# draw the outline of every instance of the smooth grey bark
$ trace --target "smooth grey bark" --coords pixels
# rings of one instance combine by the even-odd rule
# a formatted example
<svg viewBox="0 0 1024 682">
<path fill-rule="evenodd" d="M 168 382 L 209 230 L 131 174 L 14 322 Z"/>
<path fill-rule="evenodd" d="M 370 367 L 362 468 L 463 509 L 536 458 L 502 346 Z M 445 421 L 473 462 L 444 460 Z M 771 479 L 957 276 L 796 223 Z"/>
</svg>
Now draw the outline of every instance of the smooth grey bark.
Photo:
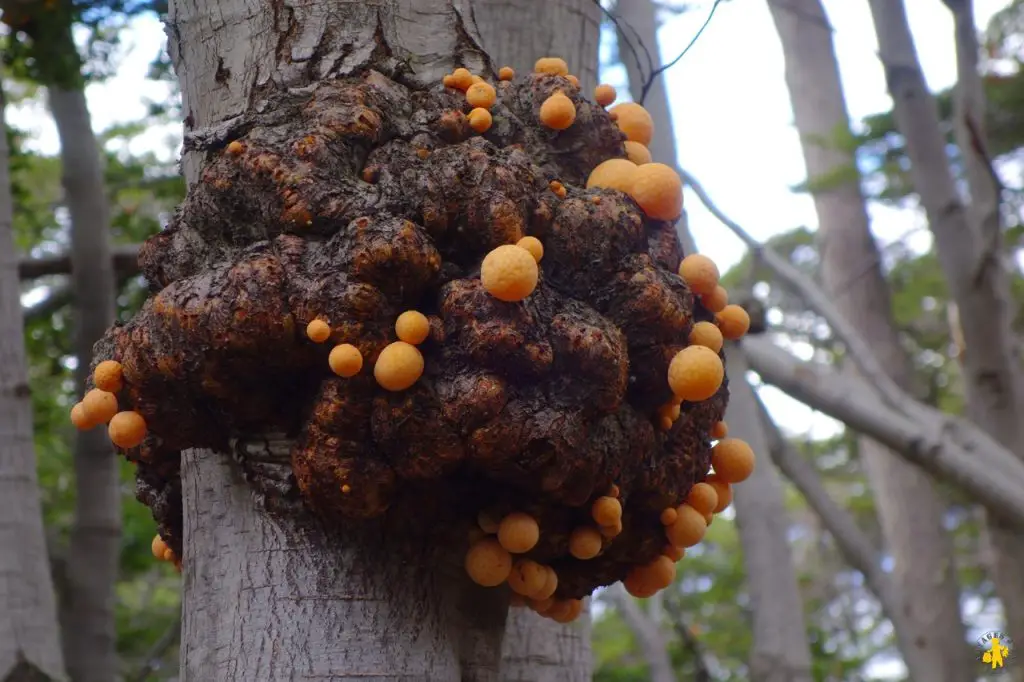
<svg viewBox="0 0 1024 682">
<path fill-rule="evenodd" d="M 5 135 L 0 134 L 0 682 L 29 682 L 66 679 L 60 643 L 55 597 L 42 519 L 34 452 L 31 390 L 29 386 L 13 229 L 13 202 L 10 189 L 9 154 Z M 0 131 L 4 130 L 4 97 L 0 90 Z"/>
<path fill-rule="evenodd" d="M 881 258 L 872 234 L 853 154 L 837 138 L 849 136 L 849 118 L 827 15 L 820 0 L 794 0 L 768 4 L 785 56 L 785 75 L 818 220 L 822 283 L 842 316 L 858 327 L 886 372 L 903 390 L 913 394 L 911 367 L 892 320 L 890 291 L 880 268 Z M 966 633 L 961 616 L 951 539 L 942 525 L 945 505 L 929 475 L 867 436 L 858 437 L 859 456 L 871 487 L 886 544 L 894 560 L 892 596 L 901 600 L 899 610 L 903 616 L 893 622 L 911 679 L 956 682 L 972 678 L 977 663 L 966 643 Z M 846 370 L 857 371 L 847 363 Z"/>
<path fill-rule="evenodd" d="M 62 640 L 68 672 L 76 682 L 110 682 L 118 673 L 115 620 L 115 585 L 118 573 L 121 532 L 121 514 L 118 461 L 104 428 L 75 432 L 74 463 L 76 482 L 76 501 L 68 553 L 76 559 L 70 564 L 61 605 Z M 100 147 L 92 129 L 84 89 L 48 88 L 49 105 L 61 143 L 62 182 L 71 224 L 71 286 L 74 293 L 74 350 L 78 363 L 75 373 L 77 395 L 85 394 L 94 343 L 102 337 L 115 317 L 114 272 L 109 241 L 110 224 Z"/>
<path fill-rule="evenodd" d="M 573 623 L 563 624 L 544 618 L 527 608 L 513 608 L 509 610 L 505 638 L 502 649 L 501 682 L 590 682 L 593 674 L 593 656 L 590 639 L 591 633 L 590 604 L 589 598 L 580 617 Z"/>
<path fill-rule="evenodd" d="M 608 588 L 607 593 L 635 638 L 646 662 L 649 682 L 676 682 L 677 679 L 668 650 L 668 643 L 659 622 L 643 611 L 633 597 L 628 594 L 620 582 Z"/>
<path fill-rule="evenodd" d="M 757 397 L 746 378 L 748 367 L 741 347 L 730 342 L 725 350 L 730 393 L 726 416 L 731 436 L 745 440 L 759 457 L 751 477 L 734 487 L 734 504 L 745 569 L 747 590 L 750 597 L 753 646 L 750 656 L 750 678 L 752 682 L 812 682 L 812 662 L 802 602 L 788 537 L 789 524 L 781 482 L 769 458 L 769 445 L 762 422 Z"/>
<path fill-rule="evenodd" d="M 1000 256 L 1001 242 L 998 228 L 993 229 L 992 220 L 998 221 L 998 212 L 992 213 L 993 188 L 978 184 L 981 162 L 973 146 L 964 151 L 968 162 L 968 180 L 976 205 L 966 209 L 957 192 L 935 101 L 926 85 L 911 34 L 904 4 L 899 0 L 870 0 L 873 21 L 898 128 L 904 137 L 914 185 L 925 211 L 952 299 L 956 302 L 966 345 L 963 361 L 965 391 L 970 418 L 997 440 L 1024 460 L 1024 378 L 1011 325 L 1012 308 L 1008 275 Z M 1006 613 L 1007 629 L 1013 637 L 1024 637 L 1024 589 L 1019 578 L 1024 572 L 1024 544 L 1020 526 L 1001 516 L 989 515 L 987 527 L 994 550 L 993 576 Z M 984 149 L 983 136 L 978 147 Z"/>
</svg>

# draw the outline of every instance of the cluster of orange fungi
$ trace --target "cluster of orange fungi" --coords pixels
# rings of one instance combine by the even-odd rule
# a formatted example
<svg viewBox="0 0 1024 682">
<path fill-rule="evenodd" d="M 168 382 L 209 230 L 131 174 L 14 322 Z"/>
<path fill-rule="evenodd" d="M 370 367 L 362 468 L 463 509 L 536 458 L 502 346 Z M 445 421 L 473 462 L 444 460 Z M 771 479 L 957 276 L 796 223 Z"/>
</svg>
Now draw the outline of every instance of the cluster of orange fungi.
<svg viewBox="0 0 1024 682">
<path fill-rule="evenodd" d="M 658 426 L 667 431 L 680 416 L 682 403 L 705 401 L 716 394 L 726 374 L 719 354 L 725 339 L 737 340 L 747 332 L 751 321 L 742 307 L 728 303 L 728 293 L 719 283 L 719 270 L 708 257 L 693 253 L 682 260 L 677 273 L 716 320 L 694 324 L 686 346 L 671 360 L 666 379 L 675 397 L 657 411 Z M 674 582 L 677 562 L 702 539 L 715 516 L 732 503 L 732 485 L 747 479 L 754 469 L 754 453 L 744 441 L 729 437 L 725 422 L 717 422 L 709 436 L 717 441 L 712 451 L 711 470 L 703 482 L 696 483 L 681 506 L 664 508 L 660 518 L 665 530 L 665 545 L 657 560 L 633 568 L 623 582 L 628 592 L 636 597 L 649 597 Z M 508 583 L 513 595 L 512 605 L 526 606 L 558 622 L 572 622 L 582 611 L 581 599 L 553 600 L 559 579 L 554 569 L 521 556 L 537 546 L 541 530 L 536 519 L 523 512 L 513 512 L 498 520 L 481 511 L 465 559 L 465 571 L 480 586 L 495 587 Z M 652 219 L 673 221 L 682 214 L 682 180 L 670 166 L 652 162 L 648 147 L 653 135 L 653 120 L 642 106 L 632 102 L 615 105 L 609 112 L 625 139 L 626 158 L 612 158 L 594 167 L 585 186 L 617 190 L 627 195 Z M 122 388 L 121 365 L 113 360 L 99 363 L 94 374 L 95 387 L 72 410 L 71 419 L 80 430 L 109 422 L 110 439 L 122 449 L 139 446 L 146 434 L 145 421 L 136 412 L 117 412 L 116 392 Z M 514 303 L 524 300 L 536 289 L 544 247 L 538 238 L 529 236 L 491 250 L 481 261 L 480 278 L 484 289 L 498 300 Z M 394 324 L 398 340 L 384 347 L 372 369 L 378 385 L 389 391 L 402 391 L 412 387 L 424 372 L 424 358 L 417 347 L 431 335 L 429 319 L 418 310 L 403 311 Z M 622 531 L 622 506 L 616 486 L 591 505 L 592 524 L 580 526 L 570 533 L 569 552 L 575 559 L 586 560 L 599 556 Z M 493 124 L 490 110 L 497 98 L 492 84 L 460 67 L 444 78 L 444 86 L 465 91 L 471 128 L 482 134 Z M 569 128 L 577 117 L 574 103 L 558 90 L 543 102 L 538 113 L 541 124 L 556 131 Z M 362 371 L 364 360 L 359 348 L 347 343 L 334 346 L 327 359 L 331 370 L 340 377 L 350 378 Z M 560 75 L 579 87 L 561 58 L 542 58 L 535 63 L 534 73 Z M 315 343 L 326 343 L 333 334 L 328 322 L 316 318 L 307 325 L 306 334 Z M 158 535 L 153 542 L 153 556 L 180 566 L 180 562 Z M 616 91 L 607 84 L 595 88 L 594 101 L 606 108 L 616 100 Z M 561 198 L 568 191 L 559 180 L 551 180 L 549 189 Z M 506 66 L 499 70 L 500 80 L 514 79 L 514 71 Z"/>
<path fill-rule="evenodd" d="M 180 573 L 182 569 L 180 558 L 177 557 L 174 552 L 166 543 L 158 533 L 153 539 L 151 546 L 152 553 L 155 558 L 160 561 L 164 561 L 173 564 L 176 570 Z"/>
</svg>

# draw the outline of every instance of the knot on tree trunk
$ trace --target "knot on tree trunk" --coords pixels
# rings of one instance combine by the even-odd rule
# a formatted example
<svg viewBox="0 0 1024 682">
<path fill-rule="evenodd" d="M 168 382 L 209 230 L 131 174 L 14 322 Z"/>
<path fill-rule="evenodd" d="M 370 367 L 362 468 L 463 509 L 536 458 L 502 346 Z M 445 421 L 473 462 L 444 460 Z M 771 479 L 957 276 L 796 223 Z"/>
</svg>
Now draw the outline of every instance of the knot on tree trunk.
<svg viewBox="0 0 1024 682">
<path fill-rule="evenodd" d="M 728 385 L 707 401 L 682 404 L 681 417 L 665 429 L 658 410 L 673 398 L 665 375 L 696 321 L 714 319 L 676 274 L 683 253 L 671 223 L 651 220 L 621 191 L 584 188 L 587 176 L 600 161 L 625 156 L 621 134 L 607 112 L 585 100 L 566 77 L 538 74 L 498 84 L 491 129 L 479 136 L 469 127 L 464 93 L 441 86 L 417 92 L 371 71 L 359 78 L 325 82 L 302 94 L 281 94 L 207 146 L 204 171 L 166 230 L 147 241 L 138 260 L 155 293 L 131 321 L 114 327 L 96 347 L 95 362 L 114 358 L 124 366 L 123 402 L 144 416 L 150 432 L 141 446 L 123 452 L 138 465 L 138 498 L 151 507 L 165 541 L 181 556 L 180 450 L 197 447 L 235 453 L 249 479 L 278 514 L 302 502 L 329 524 L 350 526 L 372 518 L 390 531 L 420 534 L 458 527 L 462 534 L 482 510 L 497 518 L 513 510 L 529 513 L 540 522 L 540 542 L 526 555 L 557 570 L 559 598 L 583 597 L 659 555 L 666 543 L 660 512 L 679 503 L 710 468 L 710 428 L 723 417 Z M 539 282 L 531 296 L 516 304 L 496 299 L 480 283 L 481 260 L 490 250 L 530 234 L 545 245 Z M 388 391 L 376 383 L 372 369 L 383 349 L 396 339 L 395 318 L 412 308 L 428 316 L 429 336 L 418 346 L 426 364 L 422 377 L 407 390 Z M 570 531 L 592 523 L 589 504 L 614 484 L 620 488 L 624 530 L 587 562 L 569 556 Z M 538 123 L 540 104 L 558 89 L 572 98 L 576 123 L 559 133 Z M 327 356 L 334 344 L 353 344 L 365 360 L 362 371 L 348 379 L 331 374 Z M 231 434 L 281 433 L 292 443 L 287 466 L 279 446 L 260 448 L 258 439 L 230 442 Z M 329 344 L 313 343 L 304 332 L 314 318 L 330 325 Z"/>
</svg>

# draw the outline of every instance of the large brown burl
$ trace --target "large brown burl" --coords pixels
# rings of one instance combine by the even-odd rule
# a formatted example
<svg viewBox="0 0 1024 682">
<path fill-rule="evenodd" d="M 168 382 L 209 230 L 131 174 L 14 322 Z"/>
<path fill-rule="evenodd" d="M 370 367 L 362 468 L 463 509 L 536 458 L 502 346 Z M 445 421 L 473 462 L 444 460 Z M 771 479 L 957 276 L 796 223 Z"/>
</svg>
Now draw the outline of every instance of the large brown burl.
<svg viewBox="0 0 1024 682">
<path fill-rule="evenodd" d="M 154 293 L 131 322 L 113 327 L 96 348 L 96 362 L 112 358 L 123 364 L 122 409 L 136 409 L 149 425 L 147 439 L 124 455 L 138 463 L 138 498 L 153 509 L 162 537 L 182 557 L 179 452 L 190 447 L 237 454 L 242 468 L 276 514 L 298 500 L 333 525 L 373 519 L 410 532 L 471 523 L 479 513 L 528 512 L 540 522 L 540 542 L 525 555 L 557 570 L 559 598 L 582 597 L 659 555 L 666 543 L 661 510 L 679 504 L 710 468 L 710 429 L 724 416 L 727 383 L 708 401 L 682 404 L 681 416 L 668 430 L 658 427 L 657 409 L 673 397 L 665 376 L 696 320 L 713 320 L 676 273 L 683 255 L 672 224 L 648 219 L 633 200 L 618 191 L 583 188 L 597 163 L 624 155 L 623 136 L 604 109 L 585 100 L 566 78 L 545 73 L 498 84 L 491 129 L 479 136 L 467 125 L 464 93 L 444 86 L 416 92 L 372 71 L 359 78 L 320 83 L 311 94 L 282 94 L 205 149 L 206 167 L 168 227 L 143 245 L 139 261 Z M 498 301 L 480 283 L 481 260 L 491 249 L 535 235 L 545 245 L 537 288 L 522 302 Z M 426 371 L 409 390 L 387 392 L 373 378 L 373 365 L 384 347 L 395 340 L 395 319 L 410 308 L 428 315 L 430 334 L 420 346 Z M 592 522 L 589 507 L 615 484 L 620 492 L 623 530 L 592 560 L 571 558 L 568 538 L 573 529 Z M 236 442 L 271 433 L 285 434 L 294 441 L 289 462 L 248 461 Z M 560 133 L 538 123 L 539 106 L 558 89 L 576 105 L 576 123 Z M 364 369 L 351 379 L 332 375 L 326 359 L 332 344 L 351 343 L 364 355 Z M 303 332 L 313 318 L 330 324 L 330 343 L 317 346 Z"/>
</svg>

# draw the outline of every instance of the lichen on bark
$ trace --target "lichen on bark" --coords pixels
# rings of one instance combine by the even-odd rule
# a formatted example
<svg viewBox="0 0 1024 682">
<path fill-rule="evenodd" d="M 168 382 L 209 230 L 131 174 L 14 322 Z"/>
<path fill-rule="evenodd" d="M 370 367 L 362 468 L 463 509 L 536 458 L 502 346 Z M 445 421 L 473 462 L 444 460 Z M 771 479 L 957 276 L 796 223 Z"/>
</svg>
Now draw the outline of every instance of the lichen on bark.
<svg viewBox="0 0 1024 682">
<path fill-rule="evenodd" d="M 145 243 L 138 258 L 153 294 L 132 321 L 113 327 L 96 348 L 95 361 L 121 361 L 126 385 L 120 400 L 144 416 L 150 431 L 143 445 L 123 453 L 138 464 L 138 497 L 152 509 L 166 543 L 182 557 L 180 452 L 191 447 L 234 453 L 272 511 L 285 515 L 302 503 L 330 525 L 382 524 L 391 531 L 422 536 L 443 528 L 445 543 L 463 542 L 449 531 L 470 526 L 479 513 L 529 512 L 540 522 L 541 541 L 526 555 L 557 570 L 559 598 L 580 598 L 659 555 L 666 543 L 660 512 L 680 502 L 709 469 L 711 428 L 725 412 L 727 382 L 711 400 L 682 405 L 682 415 L 667 432 L 657 428 L 657 409 L 672 397 L 666 378 L 669 361 L 687 342 L 694 321 L 714 319 L 675 273 L 683 254 L 672 224 L 650 220 L 623 192 L 584 188 L 589 171 L 607 158 L 624 157 L 623 137 L 610 116 L 561 76 L 533 74 L 497 84 L 492 127 L 482 136 L 469 129 L 464 93 L 439 84 L 425 88 L 369 70 L 299 90 L 273 93 L 264 106 L 200 145 L 206 158 L 198 181 L 168 227 Z M 486 292 L 480 281 L 480 261 L 491 249 L 532 234 L 545 244 L 539 285 L 522 303 L 502 302 Z M 421 379 L 406 391 L 388 392 L 374 382 L 372 367 L 382 349 L 396 338 L 395 319 L 410 308 L 427 314 L 432 333 L 420 347 L 427 367 Z M 620 489 L 624 530 L 596 558 L 582 562 L 568 553 L 568 533 L 590 521 L 589 504 L 614 484 Z M 255 434 L 283 434 L 294 441 L 289 463 L 248 460 L 239 444 Z M 571 97 L 578 112 L 573 126 L 559 133 L 538 122 L 540 104 L 558 89 Z M 361 373 L 347 380 L 329 372 L 327 354 L 336 343 L 355 344 L 366 361 Z M 317 345 L 305 337 L 306 324 L 317 317 L 331 326 L 330 344 Z M 553 179 L 567 188 L 563 198 L 550 189 Z"/>
</svg>

